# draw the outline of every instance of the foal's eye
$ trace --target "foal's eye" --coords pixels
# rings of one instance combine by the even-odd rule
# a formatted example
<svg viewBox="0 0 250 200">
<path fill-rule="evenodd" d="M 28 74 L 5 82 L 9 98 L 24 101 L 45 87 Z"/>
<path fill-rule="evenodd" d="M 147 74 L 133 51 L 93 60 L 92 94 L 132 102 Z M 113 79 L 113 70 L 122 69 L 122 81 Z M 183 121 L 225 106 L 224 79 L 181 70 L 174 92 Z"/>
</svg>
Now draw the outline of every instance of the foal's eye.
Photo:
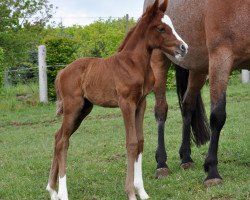
<svg viewBox="0 0 250 200">
<path fill-rule="evenodd" d="M 165 33 L 165 29 L 163 28 L 157 28 L 157 31 L 161 33 Z"/>
</svg>

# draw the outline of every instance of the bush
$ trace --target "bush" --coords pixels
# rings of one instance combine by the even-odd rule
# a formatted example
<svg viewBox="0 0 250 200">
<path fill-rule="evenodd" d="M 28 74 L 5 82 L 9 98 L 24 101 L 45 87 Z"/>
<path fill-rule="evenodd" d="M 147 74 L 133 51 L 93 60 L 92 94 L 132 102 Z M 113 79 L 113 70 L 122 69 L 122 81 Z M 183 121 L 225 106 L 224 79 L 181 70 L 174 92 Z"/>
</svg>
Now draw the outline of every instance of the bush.
<svg viewBox="0 0 250 200">
<path fill-rule="evenodd" d="M 4 68 L 3 63 L 4 55 L 3 50 L 0 46 L 0 88 L 3 86 L 4 82 Z"/>
<path fill-rule="evenodd" d="M 48 96 L 50 100 L 55 100 L 56 95 L 55 94 L 55 90 L 54 83 L 57 73 L 60 69 L 64 68 L 65 65 L 68 64 L 74 60 L 75 60 L 74 54 L 77 50 L 78 46 L 76 41 L 72 39 L 63 37 L 48 37 L 44 39 L 44 44 L 46 45 L 47 53 L 46 61 L 47 61 L 48 68 L 47 72 L 48 76 Z"/>
<path fill-rule="evenodd" d="M 170 89 L 175 89 L 176 87 L 176 83 L 175 72 L 176 74 L 173 64 L 171 64 L 170 68 L 169 68 L 167 76 L 167 80 L 166 85 L 167 89 L 172 90 Z"/>
<path fill-rule="evenodd" d="M 74 37 L 78 39 L 80 43 L 80 47 L 76 53 L 77 57 L 100 57 L 104 58 L 110 56 L 116 52 L 119 46 L 126 34 L 126 18 L 121 18 L 118 19 L 99 20 L 87 26 L 81 27 L 70 27 L 65 29 L 65 33 L 71 34 Z M 128 23 L 131 28 L 135 23 L 134 19 L 130 19 Z"/>
</svg>

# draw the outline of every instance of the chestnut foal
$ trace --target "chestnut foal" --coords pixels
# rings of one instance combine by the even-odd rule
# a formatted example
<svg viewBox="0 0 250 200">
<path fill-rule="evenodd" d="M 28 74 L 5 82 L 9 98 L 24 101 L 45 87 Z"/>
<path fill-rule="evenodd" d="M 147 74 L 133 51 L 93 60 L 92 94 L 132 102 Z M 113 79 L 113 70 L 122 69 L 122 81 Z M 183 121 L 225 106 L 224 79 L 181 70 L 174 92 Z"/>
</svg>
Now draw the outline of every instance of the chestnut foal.
<svg viewBox="0 0 250 200">
<path fill-rule="evenodd" d="M 68 200 L 68 195 L 66 183 L 66 160 L 70 137 L 77 129 L 84 118 L 91 112 L 93 105 L 97 105 L 105 107 L 120 107 L 123 116 L 126 132 L 126 144 L 128 160 L 127 167 L 127 174 L 125 188 L 128 199 L 132 200 L 136 199 L 134 187 L 141 199 L 149 199 L 148 195 L 144 189 L 142 175 L 142 155 L 144 139 L 143 138 L 143 120 L 146 103 L 146 96 L 152 90 L 154 83 L 154 76 L 150 64 L 150 59 L 153 49 L 159 49 L 178 58 L 184 56 L 187 52 L 187 45 L 178 36 L 175 31 L 171 29 L 169 17 L 163 15 L 167 7 L 168 1 L 166 0 L 159 6 L 158 0 L 153 5 L 149 7 L 145 13 L 136 25 L 129 33 L 120 48 L 120 51 L 107 59 L 95 58 L 83 58 L 75 61 L 58 73 L 56 80 L 57 102 L 57 114 L 63 114 L 63 122 L 55 137 L 55 141 L 54 156 L 52 164 L 47 188 L 53 200 L 57 199 Z M 57 195 L 56 188 L 57 176 L 59 175 L 59 189 Z"/>
</svg>

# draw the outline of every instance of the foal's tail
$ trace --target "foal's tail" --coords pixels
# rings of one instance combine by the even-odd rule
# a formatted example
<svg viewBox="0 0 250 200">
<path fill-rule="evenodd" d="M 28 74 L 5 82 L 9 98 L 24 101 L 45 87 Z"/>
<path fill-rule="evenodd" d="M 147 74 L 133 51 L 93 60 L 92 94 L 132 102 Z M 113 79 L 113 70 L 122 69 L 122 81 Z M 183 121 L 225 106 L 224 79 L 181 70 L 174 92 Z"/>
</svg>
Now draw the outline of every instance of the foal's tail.
<svg viewBox="0 0 250 200">
<path fill-rule="evenodd" d="M 59 80 L 60 72 L 59 72 L 56 78 L 55 82 L 56 98 L 57 98 L 56 103 L 56 115 L 59 116 L 63 114 L 63 102 L 60 94 L 59 87 Z"/>
<path fill-rule="evenodd" d="M 205 144 L 210 138 L 210 129 L 209 125 L 204 106 L 203 102 L 200 91 L 199 93 L 196 100 L 196 106 L 194 111 L 192 115 L 191 123 L 192 131 L 192 139 L 198 147 L 199 146 Z M 182 101 L 187 88 L 189 73 L 189 71 L 177 65 L 175 65 L 176 73 L 176 78 L 177 92 L 179 100 L 179 103 L 181 111 L 183 111 Z"/>
</svg>

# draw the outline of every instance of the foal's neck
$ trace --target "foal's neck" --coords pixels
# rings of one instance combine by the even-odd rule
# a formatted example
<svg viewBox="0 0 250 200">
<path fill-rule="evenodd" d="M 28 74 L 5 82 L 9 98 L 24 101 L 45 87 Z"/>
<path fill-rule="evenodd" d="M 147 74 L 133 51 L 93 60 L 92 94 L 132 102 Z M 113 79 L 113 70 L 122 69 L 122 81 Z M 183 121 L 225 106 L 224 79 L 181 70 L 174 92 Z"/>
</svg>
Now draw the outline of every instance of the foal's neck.
<svg viewBox="0 0 250 200">
<path fill-rule="evenodd" d="M 148 67 L 150 62 L 151 55 L 153 50 L 146 42 L 146 38 L 144 35 L 135 32 L 132 35 L 128 40 L 124 46 L 121 52 L 130 52 L 133 54 L 133 58 L 139 58 L 136 60 L 140 61 L 141 65 L 143 65 L 146 67 Z"/>
</svg>

